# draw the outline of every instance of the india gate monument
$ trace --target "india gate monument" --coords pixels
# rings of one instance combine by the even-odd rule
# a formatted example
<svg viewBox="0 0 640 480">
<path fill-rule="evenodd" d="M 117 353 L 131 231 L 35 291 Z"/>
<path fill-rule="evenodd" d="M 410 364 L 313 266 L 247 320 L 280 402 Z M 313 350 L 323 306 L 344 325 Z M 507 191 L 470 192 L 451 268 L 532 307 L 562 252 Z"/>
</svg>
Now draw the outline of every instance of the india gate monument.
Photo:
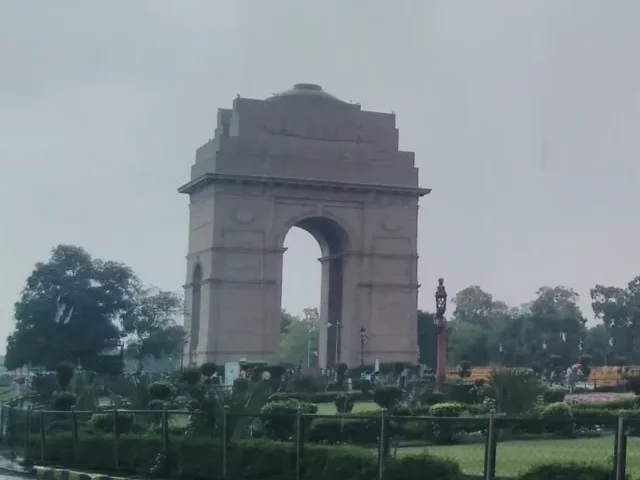
<svg viewBox="0 0 640 480">
<path fill-rule="evenodd" d="M 417 336 L 417 237 L 418 199 L 430 191 L 419 187 L 413 152 L 399 151 L 399 136 L 394 114 L 362 110 L 360 105 L 342 101 L 313 84 L 299 84 L 288 90 L 265 99 L 235 98 L 231 109 L 218 109 L 215 137 L 197 149 L 190 180 L 178 190 L 190 196 L 190 212 L 185 299 L 185 328 L 188 334 L 184 361 L 200 364 L 209 361 L 219 364 L 243 359 L 275 362 L 279 350 L 284 239 L 293 226 L 309 231 L 320 245 L 322 269 L 318 364 L 321 368 L 343 362 L 351 366 L 360 364 L 362 352 L 366 365 L 376 361 L 418 363 Z M 361 352 L 361 328 L 367 335 Z"/>
</svg>

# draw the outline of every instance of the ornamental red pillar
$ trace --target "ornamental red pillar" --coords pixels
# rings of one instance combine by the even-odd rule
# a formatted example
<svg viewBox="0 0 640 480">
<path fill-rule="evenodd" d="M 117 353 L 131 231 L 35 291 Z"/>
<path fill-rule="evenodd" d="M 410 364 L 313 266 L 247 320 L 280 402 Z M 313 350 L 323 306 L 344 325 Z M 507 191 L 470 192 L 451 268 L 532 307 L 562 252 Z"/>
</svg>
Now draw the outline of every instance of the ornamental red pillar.
<svg viewBox="0 0 640 480">
<path fill-rule="evenodd" d="M 437 339 L 437 356 L 436 379 L 437 386 L 440 386 L 445 383 L 446 379 L 447 365 L 447 352 L 446 329 L 446 324 L 444 316 L 446 309 L 447 294 L 443 282 L 444 282 L 443 278 L 439 278 L 438 285 L 435 296 L 436 300 L 436 312 L 435 323 Z"/>
</svg>

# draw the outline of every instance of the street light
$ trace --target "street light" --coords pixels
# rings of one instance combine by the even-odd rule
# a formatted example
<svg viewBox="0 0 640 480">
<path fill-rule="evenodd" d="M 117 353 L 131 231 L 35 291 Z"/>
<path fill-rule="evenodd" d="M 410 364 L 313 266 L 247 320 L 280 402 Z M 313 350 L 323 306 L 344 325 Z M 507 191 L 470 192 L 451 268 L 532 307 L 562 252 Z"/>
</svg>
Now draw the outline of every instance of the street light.
<svg viewBox="0 0 640 480">
<path fill-rule="evenodd" d="M 444 284 L 444 278 L 439 278 L 435 295 L 436 305 L 436 316 L 435 320 L 437 339 L 437 358 L 436 377 L 437 385 L 442 385 L 446 380 L 447 357 L 446 330 L 444 316 L 446 309 L 447 293 Z"/>
<path fill-rule="evenodd" d="M 360 333 L 360 338 L 361 362 L 361 366 L 364 366 L 364 345 L 365 339 L 369 337 L 366 333 L 366 329 L 362 326 L 359 331 Z"/>
</svg>

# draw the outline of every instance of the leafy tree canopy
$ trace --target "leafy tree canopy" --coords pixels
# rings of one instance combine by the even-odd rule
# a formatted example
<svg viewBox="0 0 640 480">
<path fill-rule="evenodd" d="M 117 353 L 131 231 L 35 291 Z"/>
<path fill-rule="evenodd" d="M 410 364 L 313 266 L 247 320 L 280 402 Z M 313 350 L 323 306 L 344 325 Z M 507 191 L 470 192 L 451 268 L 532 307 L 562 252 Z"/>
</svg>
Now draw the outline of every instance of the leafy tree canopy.
<svg viewBox="0 0 640 480">
<path fill-rule="evenodd" d="M 10 370 L 26 365 L 40 366 L 53 370 L 61 361 L 68 361 L 92 369 L 100 363 L 100 352 L 120 346 L 123 335 L 131 333 L 129 322 L 125 331 L 122 320 L 136 318 L 135 325 L 140 325 L 144 317 L 149 324 L 149 295 L 145 295 L 141 282 L 129 267 L 121 263 L 93 258 L 83 248 L 70 245 L 59 245 L 53 249 L 50 260 L 36 264 L 14 308 L 15 330 L 8 336 L 5 366 Z M 145 348 L 153 355 L 156 350 L 147 344 Z"/>
</svg>

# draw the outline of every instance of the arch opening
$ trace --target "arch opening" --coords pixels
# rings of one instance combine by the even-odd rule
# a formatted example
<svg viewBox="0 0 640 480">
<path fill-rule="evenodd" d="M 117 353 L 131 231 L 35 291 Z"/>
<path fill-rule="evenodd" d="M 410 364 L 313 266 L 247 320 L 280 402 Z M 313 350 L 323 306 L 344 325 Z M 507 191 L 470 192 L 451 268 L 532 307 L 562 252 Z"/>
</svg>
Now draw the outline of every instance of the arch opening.
<svg viewBox="0 0 640 480">
<path fill-rule="evenodd" d="M 335 221 L 324 217 L 311 217 L 303 219 L 292 225 L 285 235 L 285 246 L 288 250 L 283 260 L 283 284 L 285 288 L 282 292 L 284 308 L 289 307 L 295 312 L 303 312 L 302 316 L 307 325 L 312 325 L 313 329 L 307 332 L 306 354 L 302 366 L 332 367 L 341 361 L 340 355 L 342 344 L 341 334 L 343 327 L 342 315 L 343 303 L 344 254 L 349 251 L 349 238 L 344 228 Z M 320 257 L 315 256 L 320 263 L 319 270 L 316 264 L 309 261 L 309 251 L 313 248 L 309 237 L 296 230 L 304 230 L 315 239 L 316 248 L 319 247 Z M 302 308 L 318 307 L 317 315 Z M 305 301 L 313 304 L 300 305 Z M 300 350 L 306 350 L 301 345 Z"/>
</svg>

